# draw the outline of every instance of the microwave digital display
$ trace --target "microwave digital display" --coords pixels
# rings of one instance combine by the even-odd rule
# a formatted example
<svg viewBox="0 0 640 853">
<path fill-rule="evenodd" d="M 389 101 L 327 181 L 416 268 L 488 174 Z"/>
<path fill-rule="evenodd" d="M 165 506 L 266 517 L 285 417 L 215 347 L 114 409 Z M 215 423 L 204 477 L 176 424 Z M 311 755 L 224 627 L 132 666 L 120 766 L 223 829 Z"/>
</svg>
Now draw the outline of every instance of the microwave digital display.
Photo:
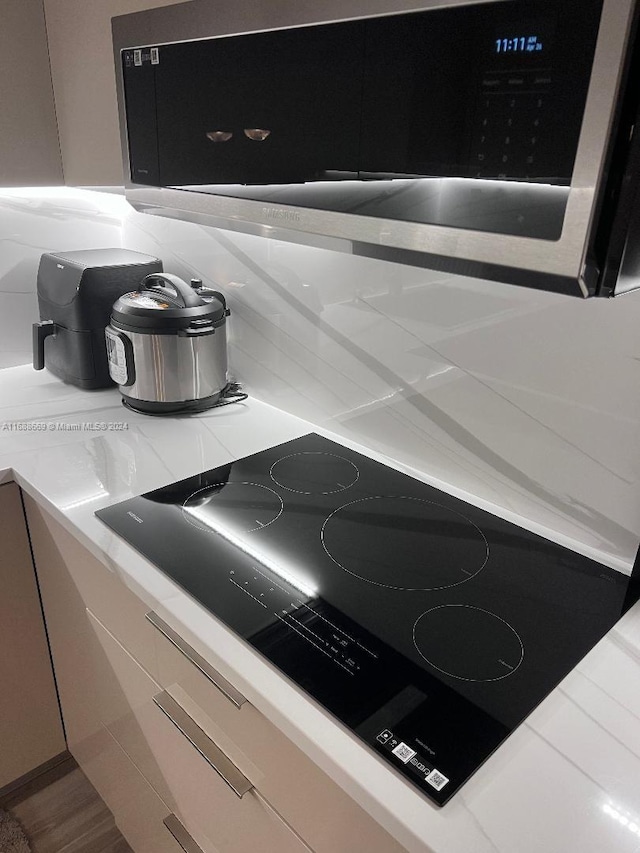
<svg viewBox="0 0 640 853">
<path fill-rule="evenodd" d="M 510 38 L 498 38 L 495 42 L 495 52 L 498 54 L 513 53 L 522 54 L 541 53 L 544 48 L 544 42 L 540 35 L 517 35 Z"/>
</svg>

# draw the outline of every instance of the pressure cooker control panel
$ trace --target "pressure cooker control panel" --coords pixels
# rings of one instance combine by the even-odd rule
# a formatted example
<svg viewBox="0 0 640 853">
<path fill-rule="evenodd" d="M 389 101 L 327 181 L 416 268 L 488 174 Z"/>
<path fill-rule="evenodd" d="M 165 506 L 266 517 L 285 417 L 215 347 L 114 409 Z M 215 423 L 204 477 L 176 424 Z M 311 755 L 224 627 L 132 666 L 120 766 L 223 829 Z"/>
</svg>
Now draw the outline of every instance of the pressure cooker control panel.
<svg viewBox="0 0 640 853">
<path fill-rule="evenodd" d="M 105 333 L 109 373 L 114 382 L 119 386 L 131 386 L 135 380 L 132 354 L 128 354 L 131 348 L 131 342 L 125 335 L 121 334 L 107 326 Z"/>
</svg>

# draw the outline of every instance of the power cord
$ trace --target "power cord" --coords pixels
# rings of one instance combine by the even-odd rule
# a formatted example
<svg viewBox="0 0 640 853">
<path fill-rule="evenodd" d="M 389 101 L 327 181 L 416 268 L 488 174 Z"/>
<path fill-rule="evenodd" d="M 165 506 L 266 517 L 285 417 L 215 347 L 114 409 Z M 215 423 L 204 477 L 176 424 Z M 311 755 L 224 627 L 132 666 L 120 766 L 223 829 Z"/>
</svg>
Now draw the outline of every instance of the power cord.
<svg viewBox="0 0 640 853">
<path fill-rule="evenodd" d="M 238 383 L 229 383 L 221 394 L 220 398 L 217 402 L 213 404 L 211 408 L 219 407 L 246 400 L 248 398 L 248 394 L 241 391 L 241 385 Z"/>
</svg>

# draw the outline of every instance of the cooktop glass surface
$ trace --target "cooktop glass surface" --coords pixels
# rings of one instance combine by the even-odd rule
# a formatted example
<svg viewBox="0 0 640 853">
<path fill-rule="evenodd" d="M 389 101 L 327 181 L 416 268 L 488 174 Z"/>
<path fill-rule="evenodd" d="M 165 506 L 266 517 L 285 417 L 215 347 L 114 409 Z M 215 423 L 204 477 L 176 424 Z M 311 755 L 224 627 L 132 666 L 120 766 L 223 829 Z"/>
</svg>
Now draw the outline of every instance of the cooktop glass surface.
<svg viewBox="0 0 640 853">
<path fill-rule="evenodd" d="M 442 805 L 614 624 L 637 598 L 630 578 L 323 437 L 310 434 L 99 511 L 95 514 L 352 730 L 368 746 L 436 803 Z"/>
</svg>

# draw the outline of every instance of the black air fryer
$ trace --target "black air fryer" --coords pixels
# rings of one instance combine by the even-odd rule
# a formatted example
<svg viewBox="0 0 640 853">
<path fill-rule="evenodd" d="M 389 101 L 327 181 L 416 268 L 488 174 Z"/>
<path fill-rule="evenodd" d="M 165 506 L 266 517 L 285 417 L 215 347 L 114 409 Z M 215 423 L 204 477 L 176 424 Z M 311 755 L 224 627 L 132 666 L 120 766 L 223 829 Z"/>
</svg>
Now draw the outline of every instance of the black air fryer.
<svg viewBox="0 0 640 853">
<path fill-rule="evenodd" d="M 64 381 L 86 389 L 110 388 L 114 384 L 109 374 L 105 337 L 105 328 L 109 322 L 112 307 L 117 298 L 126 292 L 136 290 L 143 278 L 149 274 L 163 271 L 162 262 L 157 258 L 129 250 L 116 248 L 112 249 L 96 249 L 42 254 L 37 277 L 37 290 L 41 322 L 33 325 L 33 366 L 37 371 L 45 367 Z"/>
</svg>

